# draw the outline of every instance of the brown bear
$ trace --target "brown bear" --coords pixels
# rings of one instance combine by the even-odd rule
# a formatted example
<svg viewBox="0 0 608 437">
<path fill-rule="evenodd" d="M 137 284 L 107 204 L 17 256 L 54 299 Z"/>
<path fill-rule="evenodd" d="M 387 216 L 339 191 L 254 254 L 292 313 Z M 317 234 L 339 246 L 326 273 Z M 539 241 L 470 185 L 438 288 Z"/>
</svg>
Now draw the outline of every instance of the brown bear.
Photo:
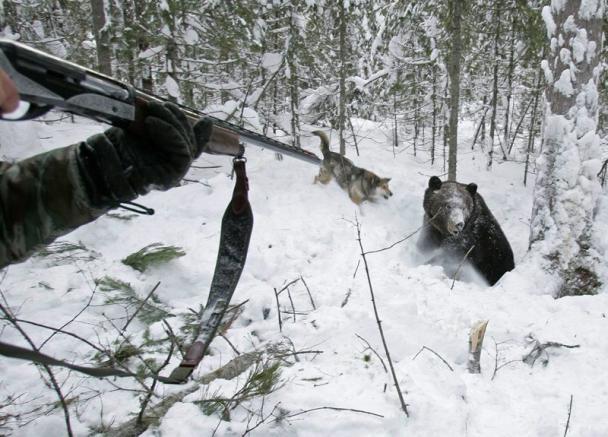
<svg viewBox="0 0 608 437">
<path fill-rule="evenodd" d="M 467 185 L 448 181 L 443 182 L 436 176 L 432 176 L 429 181 L 423 200 L 424 216 L 424 224 L 417 246 L 423 252 L 437 251 L 429 263 L 442 265 L 448 274 L 453 275 L 469 250 L 467 260 L 487 281 L 490 285 L 494 285 L 506 272 L 514 268 L 513 252 L 506 237 L 481 196 L 477 191 L 477 185 L 473 183 Z"/>
</svg>

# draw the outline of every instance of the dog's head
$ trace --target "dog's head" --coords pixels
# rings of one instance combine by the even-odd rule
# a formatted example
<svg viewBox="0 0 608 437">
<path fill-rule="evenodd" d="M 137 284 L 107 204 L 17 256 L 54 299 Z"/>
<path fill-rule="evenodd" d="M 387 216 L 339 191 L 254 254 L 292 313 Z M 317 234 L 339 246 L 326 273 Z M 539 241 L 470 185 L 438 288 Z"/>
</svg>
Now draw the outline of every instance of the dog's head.
<svg viewBox="0 0 608 437">
<path fill-rule="evenodd" d="M 379 180 L 376 189 L 377 193 L 386 199 L 387 199 L 393 195 L 393 194 L 389 188 L 389 182 L 392 178 L 379 178 Z"/>
</svg>

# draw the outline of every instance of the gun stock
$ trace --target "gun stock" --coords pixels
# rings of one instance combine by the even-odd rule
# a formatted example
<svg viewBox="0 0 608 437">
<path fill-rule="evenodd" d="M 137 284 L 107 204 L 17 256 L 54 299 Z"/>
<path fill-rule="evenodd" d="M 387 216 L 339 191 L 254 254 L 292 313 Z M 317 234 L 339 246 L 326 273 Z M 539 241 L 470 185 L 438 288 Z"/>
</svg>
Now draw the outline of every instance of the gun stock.
<svg viewBox="0 0 608 437">
<path fill-rule="evenodd" d="M 138 132 L 145 114 L 145 103 L 151 101 L 170 102 L 166 99 L 146 92 L 95 71 L 10 40 L 0 39 L 0 66 L 16 84 L 21 100 L 29 104 L 28 110 L 9 120 L 23 120 L 35 118 L 43 115 L 53 108 Z M 319 164 L 320 160 L 314 153 L 281 142 L 183 105 L 178 105 L 192 122 L 204 117 L 212 121 L 213 125 L 212 135 L 203 153 L 233 156 L 240 156 L 245 152 L 241 142 L 275 151 L 314 164 Z"/>
</svg>

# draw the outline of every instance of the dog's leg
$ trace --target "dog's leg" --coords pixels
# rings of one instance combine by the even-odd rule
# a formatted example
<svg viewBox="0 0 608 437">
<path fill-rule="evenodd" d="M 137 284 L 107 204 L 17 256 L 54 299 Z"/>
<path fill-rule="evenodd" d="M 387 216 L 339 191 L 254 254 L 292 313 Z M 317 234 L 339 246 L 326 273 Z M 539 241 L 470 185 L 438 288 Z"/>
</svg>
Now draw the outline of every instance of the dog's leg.
<svg viewBox="0 0 608 437">
<path fill-rule="evenodd" d="M 328 184 L 331 180 L 332 176 L 331 172 L 326 169 L 325 167 L 321 167 L 317 176 L 315 176 L 315 184 L 316 182 L 320 182 L 323 184 Z"/>
<path fill-rule="evenodd" d="M 349 196 L 352 201 L 356 204 L 359 205 L 363 202 L 364 198 L 362 195 L 355 190 L 349 190 Z"/>
</svg>

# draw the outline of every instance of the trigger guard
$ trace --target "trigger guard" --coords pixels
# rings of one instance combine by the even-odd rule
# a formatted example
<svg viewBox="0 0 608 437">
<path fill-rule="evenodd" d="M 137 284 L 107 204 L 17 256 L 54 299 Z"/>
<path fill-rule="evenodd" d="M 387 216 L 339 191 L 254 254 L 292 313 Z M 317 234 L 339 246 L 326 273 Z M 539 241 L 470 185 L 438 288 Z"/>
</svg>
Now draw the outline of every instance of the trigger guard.
<svg viewBox="0 0 608 437">
<path fill-rule="evenodd" d="M 50 111 L 54 107 L 50 105 L 38 105 L 30 103 L 30 106 L 25 114 L 18 118 L 4 118 L 0 113 L 0 120 L 5 121 L 21 121 L 30 120 L 44 115 Z"/>
</svg>

